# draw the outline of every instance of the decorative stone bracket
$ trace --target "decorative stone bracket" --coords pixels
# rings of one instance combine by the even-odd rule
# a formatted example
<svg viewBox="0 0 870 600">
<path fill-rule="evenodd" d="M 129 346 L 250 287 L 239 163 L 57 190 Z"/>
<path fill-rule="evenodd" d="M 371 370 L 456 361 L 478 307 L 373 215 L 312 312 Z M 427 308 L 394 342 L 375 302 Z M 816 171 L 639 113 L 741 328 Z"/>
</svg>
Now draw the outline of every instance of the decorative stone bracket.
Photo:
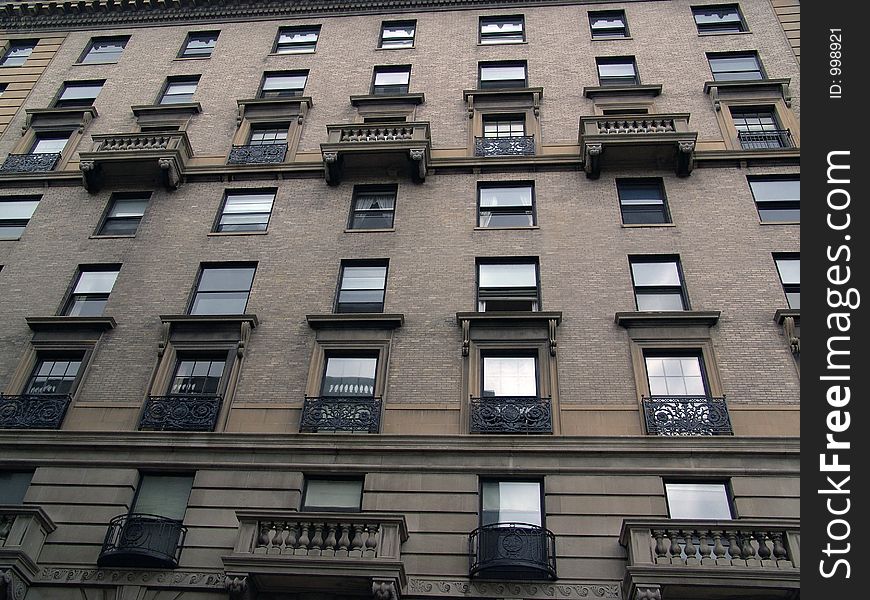
<svg viewBox="0 0 870 600">
<path fill-rule="evenodd" d="M 212 331 L 222 328 L 226 329 L 227 338 L 237 339 L 235 335 L 231 334 L 232 327 L 237 325 L 238 337 L 237 357 L 243 358 L 251 333 L 258 325 L 257 315 L 249 314 L 243 315 L 161 315 L 161 339 L 158 345 L 158 356 L 162 357 L 170 343 L 174 333 L 183 329 L 193 332 L 207 330 Z"/>
<path fill-rule="evenodd" d="M 747 81 L 709 81 L 704 83 L 704 92 L 710 96 L 712 105 L 717 112 L 721 110 L 721 100 L 726 99 L 737 99 L 768 100 L 779 97 L 783 99 L 787 107 L 791 107 L 790 78 L 781 79 L 767 79 Z"/>
<path fill-rule="evenodd" d="M 562 312 L 491 312 L 489 313 L 457 313 L 457 319 L 462 331 L 462 356 L 467 357 L 470 352 L 472 326 L 535 326 L 546 323 L 548 335 L 549 354 L 556 357 L 557 350 L 556 329 L 561 321 Z"/>
<path fill-rule="evenodd" d="M 799 309 L 780 309 L 775 312 L 774 319 L 778 324 L 782 326 L 784 334 L 789 344 L 791 351 L 796 357 L 800 357 L 800 313 Z"/>
</svg>

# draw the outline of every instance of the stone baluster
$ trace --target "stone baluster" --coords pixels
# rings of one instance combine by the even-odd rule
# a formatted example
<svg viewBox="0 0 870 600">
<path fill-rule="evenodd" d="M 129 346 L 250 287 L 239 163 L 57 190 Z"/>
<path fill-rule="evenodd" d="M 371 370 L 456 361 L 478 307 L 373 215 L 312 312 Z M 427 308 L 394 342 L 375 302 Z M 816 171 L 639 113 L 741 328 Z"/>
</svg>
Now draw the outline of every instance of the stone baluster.
<svg viewBox="0 0 870 600">
<path fill-rule="evenodd" d="M 296 548 L 293 554 L 296 555 L 307 555 L 310 542 L 309 531 L 310 523 L 306 522 L 300 522 L 301 534 L 298 540 Z"/>
<path fill-rule="evenodd" d="M 742 552 L 737 540 L 737 532 L 730 530 L 726 532 L 729 542 L 729 552 L 731 556 L 731 564 L 740 564 L 740 560 L 742 559 Z"/>
<path fill-rule="evenodd" d="M 680 542 L 679 530 L 668 530 L 668 535 L 670 539 L 670 546 L 669 551 L 671 560 L 671 564 L 676 564 L 680 565 L 684 564 L 682 557 L 682 548 Z"/>
<path fill-rule="evenodd" d="M 703 529 L 698 531 L 700 556 L 700 564 L 705 565 L 709 565 L 714 564 L 711 554 L 712 548 L 709 542 L 710 531 Z"/>
<path fill-rule="evenodd" d="M 335 547 L 337 542 L 336 537 L 336 523 L 327 523 L 327 535 L 324 543 L 323 556 L 335 556 Z"/>
<path fill-rule="evenodd" d="M 311 541 L 311 546 L 308 552 L 308 556 L 321 556 L 323 548 L 324 542 L 322 534 L 324 523 L 319 522 L 314 524 L 314 528 L 315 530 L 314 535 Z"/>
<path fill-rule="evenodd" d="M 368 534 L 365 544 L 365 549 L 362 555 L 366 558 L 373 558 L 377 555 L 378 539 L 378 524 L 370 524 L 366 526 Z"/>
<path fill-rule="evenodd" d="M 771 537 L 773 541 L 773 554 L 776 561 L 779 562 L 788 560 L 788 554 L 783 542 L 783 534 L 780 532 L 772 532 Z"/>
<path fill-rule="evenodd" d="M 746 563 L 747 566 L 760 566 L 760 563 L 757 559 L 755 550 L 752 544 L 752 533 L 748 531 L 742 531 L 744 532 L 739 532 L 741 537 L 741 552 Z"/>
<path fill-rule="evenodd" d="M 296 546 L 297 537 L 296 534 L 296 522 L 287 522 L 285 527 L 286 535 L 282 549 L 282 553 L 287 554 L 293 554 Z"/>
<path fill-rule="evenodd" d="M 341 525 L 341 535 L 338 544 L 338 548 L 335 553 L 335 557 L 347 557 L 349 552 L 350 540 L 349 535 L 350 525 L 342 523 Z"/>
<path fill-rule="evenodd" d="M 730 560 L 727 559 L 726 555 L 727 551 L 725 547 L 722 543 L 723 532 L 720 530 L 713 530 L 712 535 L 714 540 L 713 551 L 713 556 L 717 565 L 730 565 Z"/>
<path fill-rule="evenodd" d="M 350 550 L 348 554 L 349 557 L 361 557 L 362 555 L 363 540 L 362 539 L 363 527 L 362 523 L 353 525 L 354 530 L 354 534 Z"/>
<path fill-rule="evenodd" d="M 284 553 L 286 548 L 287 540 L 291 530 L 292 525 L 287 522 L 281 522 L 278 533 L 273 543 L 279 553 Z"/>
<path fill-rule="evenodd" d="M 655 553 L 655 564 L 667 564 L 669 561 L 667 554 L 667 550 L 664 542 L 665 538 L 665 530 L 653 530 L 652 534 L 655 541 L 654 551 Z"/>
<path fill-rule="evenodd" d="M 756 531 L 754 534 L 756 542 L 758 543 L 758 557 L 760 558 L 762 566 L 775 566 L 775 562 L 771 561 L 771 551 L 767 544 L 768 535 L 766 531 Z"/>
<path fill-rule="evenodd" d="M 699 564 L 697 556 L 697 548 L 694 544 L 693 538 L 695 533 L 694 530 L 683 530 L 682 535 L 685 541 L 685 546 L 684 551 L 686 555 L 686 564 L 694 566 Z"/>
<path fill-rule="evenodd" d="M 273 546 L 273 541 L 278 532 L 277 527 L 277 523 L 273 521 L 265 524 L 261 530 L 261 548 L 257 548 L 263 553 L 269 553 Z"/>
</svg>

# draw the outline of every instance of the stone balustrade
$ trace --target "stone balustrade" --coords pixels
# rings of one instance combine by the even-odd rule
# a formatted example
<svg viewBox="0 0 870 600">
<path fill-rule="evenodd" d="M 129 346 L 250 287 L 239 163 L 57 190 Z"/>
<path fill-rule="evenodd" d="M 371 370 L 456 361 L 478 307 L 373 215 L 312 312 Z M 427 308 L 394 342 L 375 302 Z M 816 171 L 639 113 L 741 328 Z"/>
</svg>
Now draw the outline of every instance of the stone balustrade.
<svg viewBox="0 0 870 600">
<path fill-rule="evenodd" d="M 180 185 L 188 161 L 194 155 L 185 131 L 173 131 L 162 133 L 122 133 L 93 135 L 94 146 L 90 152 L 81 152 L 79 167 L 82 173 L 84 187 L 94 193 L 107 183 L 118 182 L 129 184 L 133 181 L 138 185 L 162 185 L 169 189 L 175 189 Z"/>
<path fill-rule="evenodd" d="M 408 169 L 413 180 L 417 182 L 424 181 L 431 161 L 430 152 L 431 144 L 430 127 L 428 122 L 407 122 L 403 123 L 390 123 L 340 124 L 327 126 L 327 142 L 321 145 L 326 181 L 332 185 L 339 183 L 345 168 L 366 170 L 400 168 L 404 170 Z"/>
</svg>

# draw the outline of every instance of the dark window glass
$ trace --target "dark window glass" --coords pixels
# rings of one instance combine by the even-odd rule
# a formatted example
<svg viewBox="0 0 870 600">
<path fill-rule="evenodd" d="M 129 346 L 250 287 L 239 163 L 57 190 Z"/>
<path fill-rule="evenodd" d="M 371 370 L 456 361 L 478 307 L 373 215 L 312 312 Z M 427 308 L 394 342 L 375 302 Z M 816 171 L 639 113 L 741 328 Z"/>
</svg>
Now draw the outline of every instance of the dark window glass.
<svg viewBox="0 0 870 600">
<path fill-rule="evenodd" d="M 482 382 L 481 397 L 535 397 L 539 396 L 537 382 L 537 360 L 535 356 L 506 356 L 484 355 L 482 359 Z"/>
<path fill-rule="evenodd" d="M 525 41 L 524 24 L 524 18 L 521 14 L 512 16 L 482 17 L 480 19 L 479 40 L 481 44 L 501 44 L 520 43 Z"/>
<path fill-rule="evenodd" d="M 762 222 L 800 222 L 800 180 L 798 176 L 765 176 L 763 177 L 750 177 L 748 181 Z"/>
<path fill-rule="evenodd" d="M 73 357 L 44 358 L 38 361 L 25 389 L 25 394 L 70 394 L 82 365 L 82 355 Z"/>
<path fill-rule="evenodd" d="M 630 264 L 638 311 L 677 311 L 686 310 L 688 306 L 679 259 L 674 257 L 630 257 Z"/>
<path fill-rule="evenodd" d="M 60 133 L 48 133 L 38 134 L 36 139 L 30 151 L 31 154 L 39 154 L 43 153 L 50 154 L 61 154 L 69 139 L 71 132 L 62 132 Z"/>
<path fill-rule="evenodd" d="M 289 125 L 283 124 L 281 125 L 260 125 L 252 127 L 249 143 L 251 145 L 262 145 L 285 144 L 287 143 Z"/>
<path fill-rule="evenodd" d="M 355 187 L 354 191 L 352 208 L 349 229 L 387 229 L 393 227 L 395 206 L 397 191 L 395 186 L 388 188 Z"/>
<path fill-rule="evenodd" d="M 321 396 L 358 396 L 369 397 L 374 396 L 378 356 L 361 356 L 327 356 L 321 391 Z"/>
<path fill-rule="evenodd" d="M 414 45 L 416 25 L 416 21 L 396 21 L 394 22 L 385 22 L 382 24 L 381 33 L 379 44 L 379 48 L 388 48 L 392 49 L 401 48 L 412 48 Z"/>
<path fill-rule="evenodd" d="M 527 87 L 527 68 L 525 62 L 492 62 L 492 63 L 479 63 L 479 85 L 480 89 L 494 88 Z"/>
<path fill-rule="evenodd" d="M 636 85 L 640 83 L 636 67 L 634 57 L 610 57 L 608 58 L 596 58 L 600 86 Z"/>
<path fill-rule="evenodd" d="M 198 285 L 188 314 L 197 315 L 226 314 L 243 314 L 246 307 L 256 267 L 252 265 L 242 265 L 228 266 L 210 266 L 202 268 Z"/>
<path fill-rule="evenodd" d="M 119 266 L 111 266 L 113 267 L 81 268 L 63 314 L 69 316 L 101 316 L 113 287 L 119 273 Z"/>
<path fill-rule="evenodd" d="M 279 29 L 276 41 L 274 52 L 280 54 L 292 54 L 311 53 L 315 52 L 317 42 L 319 37 L 320 29 L 320 25 L 313 25 L 311 26 L 283 27 Z"/>
<path fill-rule="evenodd" d="M 148 473 L 141 476 L 134 504 L 131 509 L 131 514 L 142 514 L 158 516 L 179 521 L 183 520 L 192 487 L 193 475 L 159 474 Z M 146 534 L 150 525 L 146 523 L 144 526 Z"/>
<path fill-rule="evenodd" d="M 361 506 L 363 487 L 363 481 L 358 479 L 336 479 L 312 478 L 306 480 L 305 491 L 301 509 L 311 511 L 359 511 Z"/>
<path fill-rule="evenodd" d="M 409 85 L 411 66 L 380 66 L 374 68 L 372 90 L 372 94 L 377 95 L 386 95 L 407 94 L 409 91 Z"/>
<path fill-rule="evenodd" d="M 652 396 L 684 396 L 707 397 L 707 385 L 701 356 L 696 354 L 667 354 L 651 353 L 644 356 L 650 394 Z"/>
<path fill-rule="evenodd" d="M 179 55 L 182 58 L 207 58 L 211 56 L 215 47 L 219 32 L 215 31 L 207 32 L 195 32 L 189 33 L 184 45 Z"/>
<path fill-rule="evenodd" d="M 513 262 L 482 262 L 478 261 L 478 310 L 482 312 L 505 311 L 539 311 L 538 276 L 538 263 L 533 261 Z"/>
<path fill-rule="evenodd" d="M 301 96 L 305 87 L 308 75 L 308 70 L 296 71 L 275 72 L 265 73 L 260 95 L 261 98 L 287 97 Z"/>
<path fill-rule="evenodd" d="M 543 525 L 542 518 L 541 484 L 537 482 L 513 481 L 497 481 L 487 480 L 481 482 L 482 505 L 481 526 L 512 523 L 533 525 L 539 527 Z"/>
<path fill-rule="evenodd" d="M 129 39 L 129 35 L 124 37 L 100 38 L 93 39 L 85 53 L 79 62 L 86 64 L 99 64 L 114 63 L 118 61 Z"/>
<path fill-rule="evenodd" d="M 498 114 L 496 115 L 484 115 L 482 120 L 483 128 L 483 137 L 491 138 L 514 137 L 525 136 L 525 117 L 522 115 L 514 115 Z"/>
<path fill-rule="evenodd" d="M 794 309 L 800 309 L 800 258 L 798 254 L 775 254 L 774 258 L 789 308 Z"/>
<path fill-rule="evenodd" d="M 665 196 L 663 183 L 661 179 L 617 179 L 617 188 L 623 222 L 625 224 L 653 224 L 670 223 L 671 221 Z"/>
<path fill-rule="evenodd" d="M 0 471 L 0 506 L 5 505 L 15 505 L 22 504 L 33 475 L 33 471 Z"/>
<path fill-rule="evenodd" d="M 534 189 L 532 184 L 492 184 L 488 183 L 480 185 L 478 192 L 478 226 L 491 228 L 506 227 L 527 227 L 535 225 Z"/>
<path fill-rule="evenodd" d="M 31 54 L 37 44 L 37 40 L 19 40 L 11 43 L 6 52 L 0 60 L 0 67 L 7 67 L 20 66 L 24 65 L 27 59 Z"/>
<path fill-rule="evenodd" d="M 340 286 L 336 306 L 336 313 L 360 312 L 365 313 L 372 313 L 383 312 L 384 307 L 385 285 L 387 273 L 387 265 L 385 261 L 376 263 L 347 263 L 342 265 Z"/>
<path fill-rule="evenodd" d="M 628 37 L 627 21 L 623 10 L 611 11 L 589 12 L 590 27 L 593 39 L 623 37 Z"/>
<path fill-rule="evenodd" d="M 0 197 L 0 240 L 15 240 L 19 239 L 33 214 L 39 202 L 40 197 L 15 197 Z"/>
<path fill-rule="evenodd" d="M 730 107 L 730 111 L 735 129 L 738 133 L 738 138 L 742 149 L 754 150 L 759 149 L 771 149 L 792 147 L 788 131 L 782 129 L 772 109 L 751 107 L 741 108 Z"/>
<path fill-rule="evenodd" d="M 160 100 L 159 104 L 167 104 L 186 103 L 193 102 L 193 97 L 198 86 L 199 76 L 194 77 L 172 78 L 168 80 L 164 91 Z"/>
<path fill-rule="evenodd" d="M 216 232 L 226 232 L 265 231 L 268 225 L 275 196 L 275 191 L 238 191 L 227 192 L 221 215 L 216 226 Z"/>
<path fill-rule="evenodd" d="M 760 61 L 756 53 L 707 53 L 708 60 L 714 81 L 726 81 L 759 80 L 764 79 L 764 75 Z"/>
<path fill-rule="evenodd" d="M 55 103 L 55 107 L 91 106 L 102 88 L 104 81 L 93 81 L 91 82 L 68 82 L 64 83 L 63 88 Z"/>
<path fill-rule="evenodd" d="M 99 231 L 99 235 L 132 235 L 136 233 L 150 198 L 150 192 L 140 194 L 113 194 L 106 216 Z"/>
<path fill-rule="evenodd" d="M 711 6 L 693 7 L 692 10 L 695 22 L 699 33 L 739 33 L 747 30 L 737 5 L 720 5 L 718 6 Z"/>
<path fill-rule="evenodd" d="M 179 360 L 169 390 L 169 394 L 176 395 L 202 394 L 207 395 L 215 395 L 219 393 L 221 380 L 225 366 L 226 359 L 196 358 Z"/>
</svg>

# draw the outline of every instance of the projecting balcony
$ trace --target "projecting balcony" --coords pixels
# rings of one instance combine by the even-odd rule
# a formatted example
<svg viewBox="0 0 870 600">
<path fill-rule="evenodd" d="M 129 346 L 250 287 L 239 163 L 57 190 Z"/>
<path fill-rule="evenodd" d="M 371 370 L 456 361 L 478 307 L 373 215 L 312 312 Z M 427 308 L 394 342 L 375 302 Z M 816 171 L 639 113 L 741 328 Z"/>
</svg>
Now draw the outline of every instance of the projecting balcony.
<svg viewBox="0 0 870 600">
<path fill-rule="evenodd" d="M 734 435 L 725 398 L 681 396 L 651 396 L 642 399 L 647 435 L 674 436 L 719 435 Z"/>
<path fill-rule="evenodd" d="M 169 395 L 167 396 L 150 396 L 146 402 L 139 426 L 139 430 L 158 431 L 214 431 L 220 410 L 222 399 L 219 395 Z"/>
<path fill-rule="evenodd" d="M 22 395 L 0 395 L 0 429 L 59 429 L 71 401 L 71 396 L 67 394 L 24 394 Z"/>
<path fill-rule="evenodd" d="M 382 397 L 350 396 L 346 397 L 330 396 L 321 397 L 306 397 L 302 412 L 300 424 L 300 432 L 339 432 L 362 433 L 378 433 L 380 428 Z"/>
<path fill-rule="evenodd" d="M 0 574 L 0 583 L 5 583 L 6 587 L 0 586 L 0 592 L 5 590 L 7 594 L 4 598 L 15 599 L 23 598 L 27 587 L 38 575 L 40 567 L 37 561 L 47 536 L 57 528 L 49 516 L 39 506 L 5 505 L 0 507 Z"/>
<path fill-rule="evenodd" d="M 246 589 L 254 596 L 257 590 L 285 593 L 305 591 L 314 594 L 371 597 L 374 589 L 393 594 L 379 597 L 398 598 L 407 578 L 401 555 L 401 544 L 409 539 L 404 515 L 382 513 L 328 513 L 255 510 L 235 511 L 239 522 L 238 536 L 232 555 L 222 557 L 229 589 Z"/>
<path fill-rule="evenodd" d="M 511 136 L 509 137 L 475 137 L 474 155 L 482 157 L 517 156 L 535 156 L 535 141 L 534 136 Z"/>
<path fill-rule="evenodd" d="M 113 518 L 110 522 L 99 558 L 97 563 L 99 567 L 128 567 L 177 568 L 187 530 L 181 521 L 154 515 L 142 514 L 126 514 Z"/>
<path fill-rule="evenodd" d="M 538 526 L 522 523 L 497 523 L 476 528 L 469 536 L 470 576 L 488 579 L 531 580 L 553 580 L 557 578 L 556 569 L 555 536 L 548 530 Z"/>
<path fill-rule="evenodd" d="M 284 143 L 280 144 L 233 145 L 226 164 L 233 165 L 279 164 L 284 162 L 287 151 L 287 144 Z"/>
<path fill-rule="evenodd" d="M 503 397 L 483 397 L 470 399 L 470 425 L 469 429 L 471 433 L 504 433 L 513 434 L 536 433 L 552 433 L 551 399 L 547 397 Z"/>
<path fill-rule="evenodd" d="M 408 122 L 406 123 L 374 123 L 339 125 L 328 125 L 328 142 L 321 144 L 326 180 L 330 185 L 338 185 L 345 170 L 355 169 L 369 173 L 373 171 L 385 171 L 391 169 L 409 170 L 413 180 L 419 183 L 424 181 L 431 162 L 430 152 L 431 146 L 429 122 Z"/>
<path fill-rule="evenodd" d="M 165 133 L 137 133 L 98 135 L 93 136 L 94 146 L 92 151 L 80 153 L 80 168 L 83 174 L 83 184 L 89 192 L 97 192 L 103 185 L 118 183 L 151 187 L 159 185 L 171 190 L 176 189 L 181 182 L 187 164 L 193 154 L 186 132 L 174 131 Z"/>
<path fill-rule="evenodd" d="M 0 173 L 36 173 L 49 172 L 53 170 L 61 157 L 61 153 L 27 153 L 25 154 L 9 154 L 0 168 Z"/>
<path fill-rule="evenodd" d="M 749 131 L 738 131 L 738 140 L 742 149 L 747 150 L 790 149 L 795 147 L 792 138 L 790 130 L 785 130 Z"/>
<path fill-rule="evenodd" d="M 688 176 L 693 168 L 697 132 L 688 130 L 689 114 L 616 115 L 581 117 L 579 138 L 585 171 L 590 179 L 598 179 L 603 166 L 625 168 L 673 168 L 678 176 Z"/>
<path fill-rule="evenodd" d="M 726 521 L 703 521 L 658 519 L 632 520 L 623 521 L 619 542 L 627 550 L 628 565 L 623 583 L 624 598 L 636 598 L 635 592 L 641 589 L 650 590 L 649 598 L 711 598 L 756 597 L 768 599 L 791 599 L 799 588 L 800 566 L 800 525 L 798 519 L 742 519 Z"/>
</svg>

